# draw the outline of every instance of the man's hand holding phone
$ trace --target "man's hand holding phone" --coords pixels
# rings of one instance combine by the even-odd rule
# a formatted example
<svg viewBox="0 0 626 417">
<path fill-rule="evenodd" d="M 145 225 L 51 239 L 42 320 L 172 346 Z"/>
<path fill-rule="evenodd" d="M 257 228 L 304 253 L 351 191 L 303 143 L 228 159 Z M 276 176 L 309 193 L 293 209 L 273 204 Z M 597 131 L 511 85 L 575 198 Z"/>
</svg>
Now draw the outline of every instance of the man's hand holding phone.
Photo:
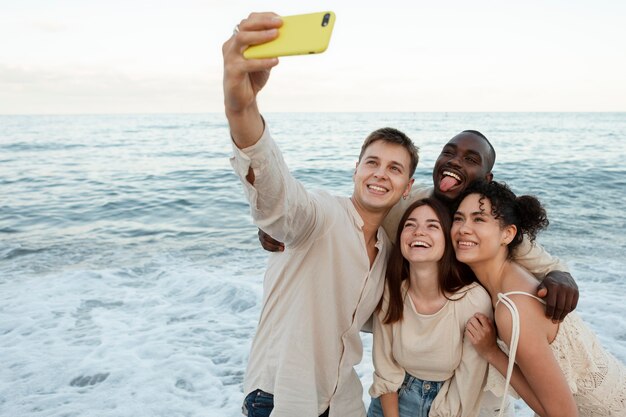
<svg viewBox="0 0 626 417">
<path fill-rule="evenodd" d="M 266 58 L 295 55 L 315 54 L 324 52 L 328 47 L 334 26 L 335 18 L 335 14 L 329 11 L 305 14 L 282 17 L 282 25 L 278 30 L 280 34 L 276 38 L 269 42 L 258 44 L 253 44 L 244 51 L 244 57 L 251 59 Z"/>
<path fill-rule="evenodd" d="M 252 13 L 238 25 L 232 36 L 224 43 L 222 48 L 224 63 L 224 77 L 223 81 L 225 110 L 231 129 L 231 134 L 237 145 L 241 148 L 253 145 L 261 136 L 263 132 L 263 123 L 257 106 L 256 97 L 268 80 L 271 68 L 278 64 L 278 58 L 256 59 L 245 59 L 242 52 L 251 45 L 261 44 L 274 40 L 278 35 L 278 29 L 282 24 L 282 19 L 275 13 Z"/>
<path fill-rule="evenodd" d="M 225 109 L 231 130 L 231 134 L 238 147 L 243 148 L 253 145 L 262 135 L 264 126 L 257 105 L 256 96 L 267 82 L 271 69 L 278 64 L 277 56 L 320 53 L 326 50 L 330 40 L 335 19 L 334 13 L 327 11 L 315 13 L 282 17 L 274 13 L 252 13 L 237 25 L 233 34 L 224 44 L 222 49 L 224 62 L 224 93 Z"/>
</svg>

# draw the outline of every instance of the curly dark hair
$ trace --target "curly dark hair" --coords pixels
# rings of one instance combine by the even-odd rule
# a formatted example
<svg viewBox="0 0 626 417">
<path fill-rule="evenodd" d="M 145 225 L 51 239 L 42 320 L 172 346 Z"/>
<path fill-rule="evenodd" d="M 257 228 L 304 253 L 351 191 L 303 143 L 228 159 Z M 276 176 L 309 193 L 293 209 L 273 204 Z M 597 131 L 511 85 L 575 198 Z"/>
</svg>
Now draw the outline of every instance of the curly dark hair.
<svg viewBox="0 0 626 417">
<path fill-rule="evenodd" d="M 516 226 L 517 230 L 515 237 L 508 246 L 509 250 L 509 254 L 520 244 L 526 235 L 532 243 L 536 238 L 538 232 L 548 227 L 549 223 L 546 212 L 544 208 L 536 197 L 528 195 L 524 195 L 517 197 L 505 183 L 501 183 L 494 181 L 489 182 L 483 181 L 479 181 L 470 185 L 462 194 L 459 199 L 459 204 L 467 196 L 471 194 L 479 194 L 481 197 L 479 201 L 481 210 L 483 210 L 484 203 L 484 199 L 489 200 L 492 206 L 491 213 L 495 219 L 499 220 L 502 227 L 512 225 Z"/>
</svg>

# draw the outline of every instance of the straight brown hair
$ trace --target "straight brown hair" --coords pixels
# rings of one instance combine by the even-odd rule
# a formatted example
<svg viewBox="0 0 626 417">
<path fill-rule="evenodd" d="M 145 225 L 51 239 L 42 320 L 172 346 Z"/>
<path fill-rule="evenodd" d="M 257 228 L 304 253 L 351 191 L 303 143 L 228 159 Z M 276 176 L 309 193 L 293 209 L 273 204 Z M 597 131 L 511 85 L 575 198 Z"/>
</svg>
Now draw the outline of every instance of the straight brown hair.
<svg viewBox="0 0 626 417">
<path fill-rule="evenodd" d="M 417 207 L 428 206 L 434 210 L 442 227 L 445 241 L 445 247 L 443 255 L 438 264 L 438 275 L 439 289 L 442 294 L 455 293 L 465 286 L 477 280 L 470 268 L 457 261 L 453 247 L 450 233 L 452 222 L 450 213 L 445 205 L 433 197 L 416 200 L 405 212 L 400 221 L 395 238 L 395 243 L 388 261 L 385 279 L 389 295 L 389 303 L 383 324 L 391 324 L 403 319 L 404 299 L 406 295 L 402 294 L 402 282 L 409 278 L 409 263 L 403 256 L 401 251 L 400 238 L 408 217 Z M 382 309 L 382 299 L 378 306 L 377 310 Z M 451 298 L 445 297 L 451 300 L 458 300 L 459 297 Z"/>
</svg>

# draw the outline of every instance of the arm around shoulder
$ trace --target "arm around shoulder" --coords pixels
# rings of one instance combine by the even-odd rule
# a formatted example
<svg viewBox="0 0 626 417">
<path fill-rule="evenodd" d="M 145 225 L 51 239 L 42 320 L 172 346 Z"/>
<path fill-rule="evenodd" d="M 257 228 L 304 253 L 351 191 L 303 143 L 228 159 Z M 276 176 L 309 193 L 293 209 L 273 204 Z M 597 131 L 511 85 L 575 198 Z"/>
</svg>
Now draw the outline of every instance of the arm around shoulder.
<svg viewBox="0 0 626 417">
<path fill-rule="evenodd" d="M 542 246 L 535 242 L 532 242 L 525 236 L 521 244 L 517 247 L 513 253 L 513 259 L 534 275 L 537 279 L 543 279 L 549 272 L 557 270 L 560 271 L 568 272 L 567 266 L 558 258 L 549 254 Z"/>
<path fill-rule="evenodd" d="M 545 312 L 546 316 L 556 321 L 562 321 L 566 315 L 575 309 L 579 298 L 578 288 L 576 283 L 564 264 L 557 258 L 552 256 L 546 252 L 544 248 L 537 244 L 531 242 L 525 237 L 521 245 L 514 252 L 514 260 L 541 281 L 539 286 L 537 295 L 545 299 L 546 303 L 546 307 Z"/>
</svg>

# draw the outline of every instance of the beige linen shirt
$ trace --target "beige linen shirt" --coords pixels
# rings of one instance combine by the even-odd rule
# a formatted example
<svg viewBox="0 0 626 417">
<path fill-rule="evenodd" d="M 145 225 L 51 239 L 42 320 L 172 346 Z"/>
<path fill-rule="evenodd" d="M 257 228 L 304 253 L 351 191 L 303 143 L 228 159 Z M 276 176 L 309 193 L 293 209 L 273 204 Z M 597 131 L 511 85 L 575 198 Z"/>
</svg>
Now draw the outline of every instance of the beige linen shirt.
<svg viewBox="0 0 626 417">
<path fill-rule="evenodd" d="M 377 241 L 378 254 L 371 268 L 362 230 L 363 222 L 349 198 L 332 196 L 323 192 L 309 192 L 290 174 L 279 150 L 266 128 L 260 140 L 248 149 L 238 149 L 235 145 L 231 164 L 242 182 L 255 224 L 275 238 L 285 242 L 285 252 L 271 254 L 264 280 L 262 310 L 256 334 L 253 341 L 244 382 L 244 395 L 258 389 L 274 394 L 275 406 L 272 417 L 312 417 L 320 415 L 330 406 L 330 417 L 365 417 L 361 383 L 353 367 L 362 360 L 362 345 L 359 330 L 372 314 L 382 295 L 387 256 L 390 244 L 382 228 L 378 230 Z M 254 187 L 245 178 L 251 166 L 255 175 Z"/>
<path fill-rule="evenodd" d="M 539 244 L 531 242 L 525 235 L 522 243 L 513 251 L 513 259 L 529 271 L 538 279 L 543 279 L 547 273 L 557 270 L 565 272 L 569 272 L 568 267 L 557 258 L 551 255 Z M 407 208 L 416 200 L 429 197 L 433 194 L 433 187 L 418 187 L 414 185 L 407 200 L 401 199 L 399 203 L 395 205 L 384 220 L 383 225 L 392 243 L 394 243 L 400 220 Z"/>
<path fill-rule="evenodd" d="M 488 365 L 476 351 L 469 340 L 464 338 L 465 324 L 477 311 L 493 318 L 490 296 L 484 288 L 477 283 L 470 284 L 451 297 L 456 301 L 449 300 L 437 313 L 427 315 L 418 313 L 408 293 L 408 280 L 404 280 L 402 291 L 404 296 L 403 319 L 392 324 L 382 324 L 388 305 L 388 293 L 386 288 L 382 308 L 375 314 L 373 324 L 373 358 L 375 369 L 372 385 L 368 393 L 373 397 L 397 391 L 403 382 L 406 372 L 413 376 L 426 381 L 445 381 L 433 402 L 429 413 L 429 417 L 475 417 L 479 412 L 483 386 L 486 380 Z"/>
</svg>

